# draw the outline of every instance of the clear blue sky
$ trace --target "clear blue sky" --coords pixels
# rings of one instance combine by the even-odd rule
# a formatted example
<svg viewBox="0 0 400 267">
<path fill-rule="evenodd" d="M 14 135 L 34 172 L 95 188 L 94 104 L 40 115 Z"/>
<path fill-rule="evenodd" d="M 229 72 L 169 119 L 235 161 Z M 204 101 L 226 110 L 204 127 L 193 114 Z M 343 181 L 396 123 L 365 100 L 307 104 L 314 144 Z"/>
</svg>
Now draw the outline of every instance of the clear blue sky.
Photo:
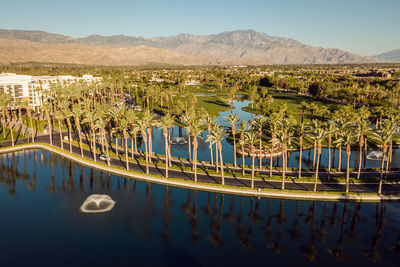
<svg viewBox="0 0 400 267">
<path fill-rule="evenodd" d="M 187 0 L 88 0 L 0 0 L 0 29 L 42 30 L 77 37 L 82 37 L 92 34 L 110 35 L 121 34 L 146 37 L 167 36 L 183 33 L 200 34 L 204 35 L 239 29 L 252 29 L 274 36 L 293 38 L 309 45 L 341 49 L 363 55 L 374 55 L 390 50 L 400 48 L 400 0 L 273 0 L 199 0 L 195 1 Z"/>
</svg>

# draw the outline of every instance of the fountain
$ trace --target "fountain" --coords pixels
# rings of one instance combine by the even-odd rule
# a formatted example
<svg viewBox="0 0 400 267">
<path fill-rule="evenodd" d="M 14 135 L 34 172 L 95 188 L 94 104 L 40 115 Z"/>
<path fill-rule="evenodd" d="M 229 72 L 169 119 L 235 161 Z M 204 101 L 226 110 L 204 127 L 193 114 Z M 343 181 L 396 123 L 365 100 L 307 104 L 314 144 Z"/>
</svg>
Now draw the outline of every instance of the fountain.
<svg viewBox="0 0 400 267">
<path fill-rule="evenodd" d="M 115 203 L 110 196 L 106 195 L 98 194 L 92 194 L 84 201 L 80 208 L 81 211 L 85 213 L 96 213 L 105 212 L 109 211 L 114 207 Z"/>
<path fill-rule="evenodd" d="M 171 144 L 179 144 L 177 145 L 187 144 L 187 140 L 185 138 L 181 137 L 172 137 L 171 142 Z"/>
<path fill-rule="evenodd" d="M 381 151 L 372 151 L 368 153 L 366 157 L 367 159 L 372 160 L 382 160 L 382 158 L 383 156 Z M 385 161 L 386 159 L 386 155 L 384 159 Z"/>
</svg>

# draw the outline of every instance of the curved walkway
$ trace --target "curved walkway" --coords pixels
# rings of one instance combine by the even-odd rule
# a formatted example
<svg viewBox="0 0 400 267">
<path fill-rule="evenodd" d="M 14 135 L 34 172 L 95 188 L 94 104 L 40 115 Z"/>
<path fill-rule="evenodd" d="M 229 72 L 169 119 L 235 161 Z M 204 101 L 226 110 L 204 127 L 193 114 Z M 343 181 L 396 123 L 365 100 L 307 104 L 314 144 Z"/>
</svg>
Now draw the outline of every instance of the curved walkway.
<svg viewBox="0 0 400 267">
<path fill-rule="evenodd" d="M 235 184 L 238 179 L 230 177 L 226 177 L 226 183 L 228 186 L 217 185 L 217 181 L 211 182 L 210 179 L 206 180 L 207 184 L 201 183 L 195 183 L 189 179 L 190 175 L 186 174 L 187 178 L 183 180 L 181 177 L 173 178 L 165 178 L 160 175 L 153 174 L 148 175 L 137 172 L 137 169 L 129 171 L 116 167 L 118 160 L 113 160 L 113 166 L 110 167 L 102 163 L 96 163 L 89 159 L 84 159 L 79 156 L 49 145 L 41 143 L 27 144 L 19 145 L 12 147 L 8 147 L 0 149 L 0 153 L 5 153 L 28 149 L 42 149 L 53 152 L 78 163 L 89 167 L 116 174 L 117 175 L 136 179 L 148 182 L 168 185 L 177 187 L 181 187 L 195 190 L 199 190 L 230 194 L 274 198 L 278 198 L 302 200 L 348 201 L 372 202 L 389 201 L 400 201 L 400 195 L 383 195 L 356 193 L 347 194 L 343 193 L 336 193 L 320 192 L 316 193 L 303 191 L 304 192 L 295 192 L 276 190 L 266 190 L 267 187 L 262 185 L 270 183 L 273 184 L 274 182 L 256 181 L 256 187 L 261 188 L 257 190 L 246 187 L 246 181 L 241 181 L 242 185 Z M 303 190 L 308 190 L 308 185 L 304 183 L 296 183 L 297 185 L 302 184 Z M 400 186 L 396 185 L 395 190 L 391 193 L 400 192 Z M 179 172 L 174 170 L 171 175 Z M 289 188 L 290 181 L 286 186 Z M 200 178 L 199 182 L 204 182 Z M 280 186 L 281 182 L 276 182 Z M 90 155 L 90 151 L 86 151 Z"/>
</svg>

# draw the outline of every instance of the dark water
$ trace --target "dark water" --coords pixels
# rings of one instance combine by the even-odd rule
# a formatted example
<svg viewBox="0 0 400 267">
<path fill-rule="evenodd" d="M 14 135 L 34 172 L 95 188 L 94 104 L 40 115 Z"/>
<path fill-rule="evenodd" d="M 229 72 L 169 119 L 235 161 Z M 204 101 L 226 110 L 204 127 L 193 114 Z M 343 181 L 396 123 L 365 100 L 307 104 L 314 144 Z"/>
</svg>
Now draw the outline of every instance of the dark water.
<svg viewBox="0 0 400 267">
<path fill-rule="evenodd" d="M 0 266 L 25 265 L 34 266 L 38 265 L 65 266 L 75 265 L 106 266 L 115 265 L 224 266 L 298 266 L 315 265 L 366 266 L 373 265 L 398 266 L 400 262 L 400 203 L 370 204 L 314 202 L 261 199 L 208 193 L 168 187 L 131 180 L 83 167 L 45 151 L 34 150 L 1 156 L 0 181 Z M 116 202 L 114 208 L 106 213 L 88 214 L 80 212 L 79 207 L 87 197 L 94 193 L 109 194 Z"/>
</svg>

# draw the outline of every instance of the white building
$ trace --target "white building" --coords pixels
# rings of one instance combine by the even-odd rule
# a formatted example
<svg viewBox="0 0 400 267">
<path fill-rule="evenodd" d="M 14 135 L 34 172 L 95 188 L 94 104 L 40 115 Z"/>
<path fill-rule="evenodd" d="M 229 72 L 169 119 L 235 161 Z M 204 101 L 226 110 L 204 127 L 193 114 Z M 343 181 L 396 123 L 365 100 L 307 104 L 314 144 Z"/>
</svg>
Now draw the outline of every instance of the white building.
<svg viewBox="0 0 400 267">
<path fill-rule="evenodd" d="M 100 77 L 94 77 L 91 75 L 83 75 L 83 77 L 76 77 L 68 75 L 54 76 L 40 76 L 20 75 L 13 73 L 0 73 L 0 91 L 2 90 L 6 93 L 11 95 L 15 99 L 20 99 L 23 101 L 28 101 L 31 109 L 35 109 L 42 105 L 42 92 L 46 90 L 50 90 L 52 84 L 59 84 L 57 83 L 66 84 L 75 83 L 79 81 L 92 82 L 100 82 L 102 78 Z"/>
</svg>

